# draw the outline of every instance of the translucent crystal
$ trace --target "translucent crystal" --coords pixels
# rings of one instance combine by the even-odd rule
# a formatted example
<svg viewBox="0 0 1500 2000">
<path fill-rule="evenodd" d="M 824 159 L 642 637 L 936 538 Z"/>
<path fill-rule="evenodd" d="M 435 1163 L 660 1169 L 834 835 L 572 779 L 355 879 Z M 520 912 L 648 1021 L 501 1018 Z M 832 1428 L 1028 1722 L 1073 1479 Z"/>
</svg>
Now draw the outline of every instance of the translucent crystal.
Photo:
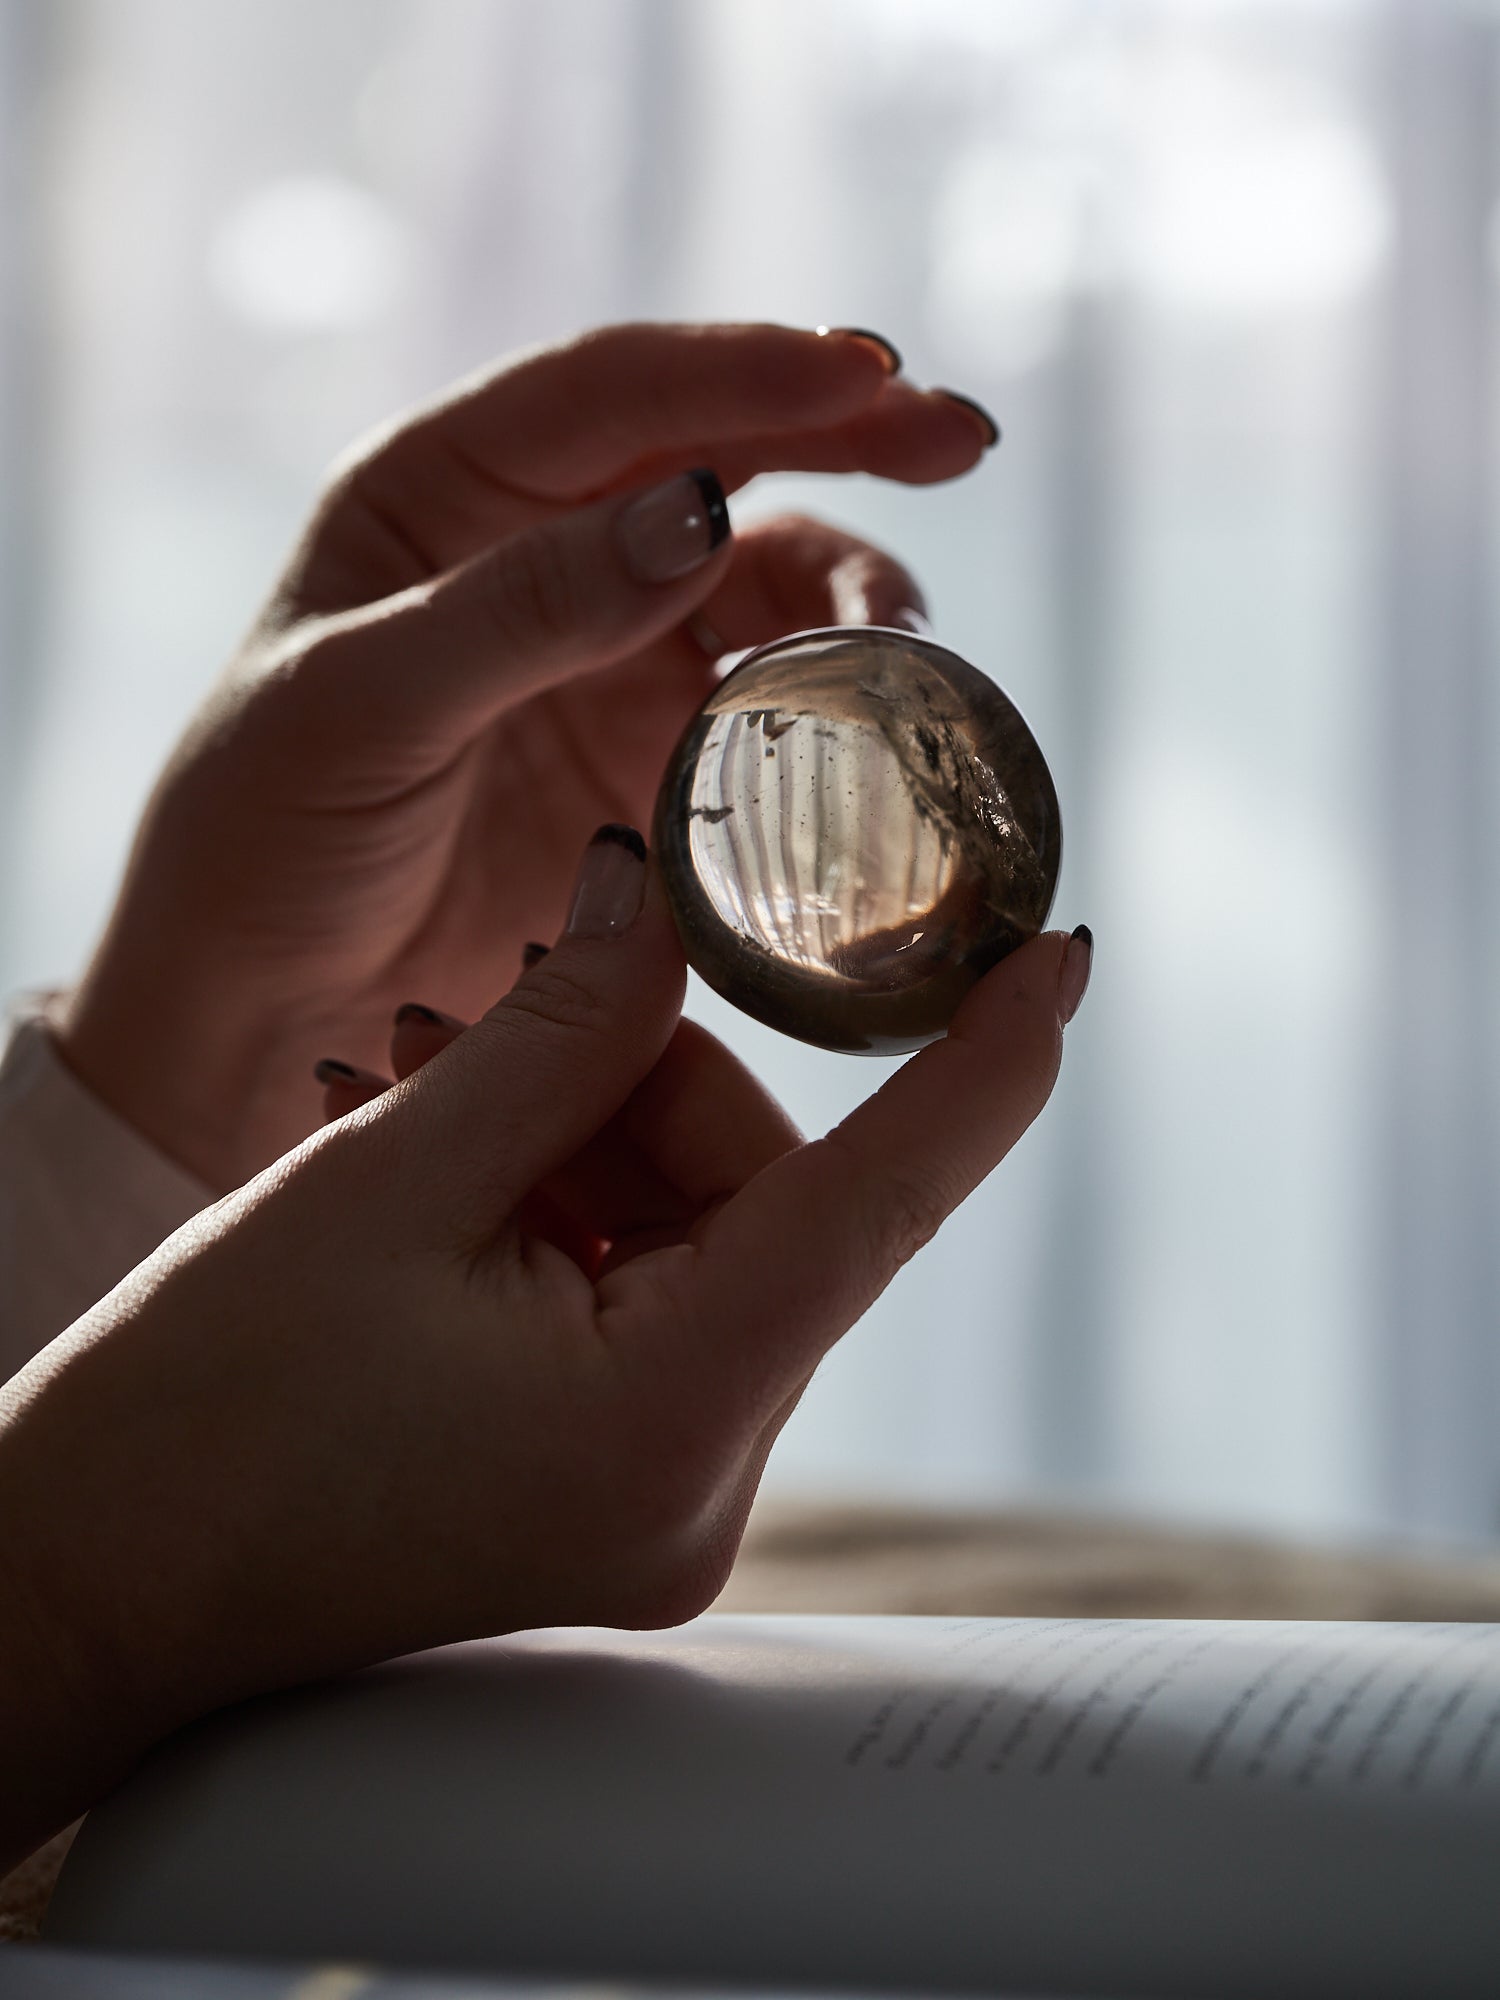
<svg viewBox="0 0 1500 2000">
<path fill-rule="evenodd" d="M 908 1051 L 944 1033 L 963 995 L 986 969 L 1042 928 L 1061 862 L 1061 830 L 1055 789 L 1037 744 L 1014 705 L 984 674 L 931 640 L 884 628 L 837 628 L 785 638 L 746 657 L 705 702 L 674 754 L 658 798 L 654 841 L 689 962 L 708 983 L 740 1008 L 783 1032 L 830 1049 L 875 1053 Z"/>
</svg>

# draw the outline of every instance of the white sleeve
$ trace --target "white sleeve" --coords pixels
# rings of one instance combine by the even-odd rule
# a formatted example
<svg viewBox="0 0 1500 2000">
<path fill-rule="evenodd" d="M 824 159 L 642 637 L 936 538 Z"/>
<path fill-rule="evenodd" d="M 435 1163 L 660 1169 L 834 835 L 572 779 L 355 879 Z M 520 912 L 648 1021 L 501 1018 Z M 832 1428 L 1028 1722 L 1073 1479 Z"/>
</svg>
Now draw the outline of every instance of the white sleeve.
<svg viewBox="0 0 1500 2000">
<path fill-rule="evenodd" d="M 43 1346 L 100 1299 L 177 1228 L 215 1198 L 210 1190 L 162 1154 L 93 1096 L 64 1066 L 47 1026 L 48 995 L 26 995 L 12 1006 L 0 1067 L 0 1382 L 9 1378 Z"/>
</svg>

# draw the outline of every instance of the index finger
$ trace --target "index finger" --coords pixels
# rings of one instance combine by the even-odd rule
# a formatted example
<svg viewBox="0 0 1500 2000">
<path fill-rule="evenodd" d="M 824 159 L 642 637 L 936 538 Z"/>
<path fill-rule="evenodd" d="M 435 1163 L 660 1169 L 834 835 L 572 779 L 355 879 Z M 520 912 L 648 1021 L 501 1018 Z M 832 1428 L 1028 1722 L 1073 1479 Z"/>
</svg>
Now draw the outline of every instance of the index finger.
<svg viewBox="0 0 1500 2000">
<path fill-rule="evenodd" d="M 695 1249 L 673 1253 L 680 1261 L 666 1276 L 675 1311 L 632 1330 L 632 1341 L 672 1343 L 666 1366 L 694 1377 L 693 1407 L 703 1409 L 725 1381 L 740 1423 L 768 1416 L 1023 1135 L 1051 1094 L 1061 1060 L 1068 936 L 1048 933 L 1011 954 L 982 979 L 962 1003 L 946 1038 L 919 1052 L 831 1133 L 771 1163 L 713 1218 Z M 763 1407 L 746 1409 L 746 1382 L 753 1375 Z M 606 1280 L 600 1302 L 612 1303 Z"/>
<path fill-rule="evenodd" d="M 599 496 L 642 460 L 676 453 L 706 437 L 728 443 L 758 435 L 842 425 L 874 402 L 890 376 L 891 363 L 874 342 L 858 334 L 771 325 L 679 325 L 639 323 L 608 327 L 522 357 L 482 374 L 355 451 L 338 476 L 303 555 L 304 586 L 315 599 L 328 596 L 318 572 L 353 573 L 362 562 L 413 569 L 402 583 L 448 568 L 482 546 L 582 500 Z"/>
</svg>

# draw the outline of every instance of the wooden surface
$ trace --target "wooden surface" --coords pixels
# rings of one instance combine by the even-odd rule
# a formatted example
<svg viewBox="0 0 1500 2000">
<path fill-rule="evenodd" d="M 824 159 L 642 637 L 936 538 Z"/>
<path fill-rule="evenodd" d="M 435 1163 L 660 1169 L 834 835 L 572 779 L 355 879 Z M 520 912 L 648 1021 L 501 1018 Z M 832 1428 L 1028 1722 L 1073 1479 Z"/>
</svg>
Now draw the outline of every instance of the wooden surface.
<svg viewBox="0 0 1500 2000">
<path fill-rule="evenodd" d="M 993 1615 L 1436 1620 L 1500 1621 L 1500 1550 L 1483 1557 L 1409 1551 L 1319 1547 L 1045 1512 L 963 1512 L 880 1507 L 764 1507 L 757 1509 L 729 1586 L 716 1608 L 727 1611 L 817 1611 Z"/>
<path fill-rule="evenodd" d="M 726 1611 L 872 1612 L 963 1615 L 1355 1619 L 1500 1621 L 1500 1552 L 1488 1557 L 1314 1547 L 1039 1512 L 964 1512 L 883 1507 L 766 1505 L 758 1508 L 730 1583 L 716 1608 Z M 0 1940 L 33 1938 L 72 1833 L 72 1829 L 0 1883 Z"/>
</svg>

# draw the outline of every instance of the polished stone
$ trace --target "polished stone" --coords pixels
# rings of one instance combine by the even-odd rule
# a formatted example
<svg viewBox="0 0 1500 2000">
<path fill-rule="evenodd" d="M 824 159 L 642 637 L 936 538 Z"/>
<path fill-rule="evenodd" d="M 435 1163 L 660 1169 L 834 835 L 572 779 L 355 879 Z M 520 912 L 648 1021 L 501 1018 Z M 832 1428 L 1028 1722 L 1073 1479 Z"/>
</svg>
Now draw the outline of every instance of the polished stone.
<svg viewBox="0 0 1500 2000">
<path fill-rule="evenodd" d="M 752 653 L 716 688 L 690 725 L 665 775 L 656 810 L 654 842 L 688 960 L 707 983 L 747 1013 L 796 1038 L 837 1051 L 890 1054 L 914 1049 L 944 1033 L 963 996 L 986 969 L 1041 929 L 1051 904 L 1062 851 L 1056 792 L 1040 750 L 1015 706 L 986 675 L 931 640 L 892 629 L 855 627 L 798 634 Z"/>
</svg>

